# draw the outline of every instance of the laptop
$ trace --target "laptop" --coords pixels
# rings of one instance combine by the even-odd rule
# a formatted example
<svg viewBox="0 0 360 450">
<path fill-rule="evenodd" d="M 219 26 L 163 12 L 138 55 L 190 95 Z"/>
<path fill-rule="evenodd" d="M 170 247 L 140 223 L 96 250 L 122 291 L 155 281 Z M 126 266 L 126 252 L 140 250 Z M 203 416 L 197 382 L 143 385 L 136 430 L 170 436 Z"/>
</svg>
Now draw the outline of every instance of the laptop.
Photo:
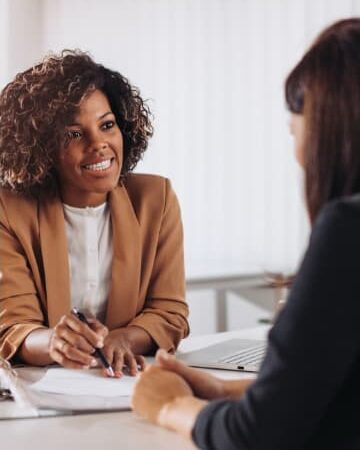
<svg viewBox="0 0 360 450">
<path fill-rule="evenodd" d="M 177 358 L 190 366 L 204 368 L 232 370 L 251 372 L 258 372 L 266 351 L 267 341 L 261 340 L 231 339 L 194 351 L 178 354 Z"/>
</svg>

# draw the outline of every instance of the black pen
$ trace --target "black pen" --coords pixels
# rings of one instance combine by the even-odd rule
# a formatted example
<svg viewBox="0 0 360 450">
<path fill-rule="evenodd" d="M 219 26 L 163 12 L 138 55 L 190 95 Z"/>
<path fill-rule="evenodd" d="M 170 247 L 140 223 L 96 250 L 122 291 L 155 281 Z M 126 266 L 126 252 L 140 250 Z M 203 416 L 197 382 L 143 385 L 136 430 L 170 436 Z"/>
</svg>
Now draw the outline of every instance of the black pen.
<svg viewBox="0 0 360 450">
<path fill-rule="evenodd" d="M 105 357 L 103 353 L 100 348 L 95 348 L 95 352 L 94 353 L 96 357 L 100 360 L 103 366 L 107 371 L 108 375 L 112 377 L 116 376 L 115 375 L 113 370 L 111 366 Z M 90 326 L 88 321 L 87 320 L 85 315 L 81 312 L 75 308 L 72 308 L 72 313 L 81 321 L 89 326 Z"/>
</svg>

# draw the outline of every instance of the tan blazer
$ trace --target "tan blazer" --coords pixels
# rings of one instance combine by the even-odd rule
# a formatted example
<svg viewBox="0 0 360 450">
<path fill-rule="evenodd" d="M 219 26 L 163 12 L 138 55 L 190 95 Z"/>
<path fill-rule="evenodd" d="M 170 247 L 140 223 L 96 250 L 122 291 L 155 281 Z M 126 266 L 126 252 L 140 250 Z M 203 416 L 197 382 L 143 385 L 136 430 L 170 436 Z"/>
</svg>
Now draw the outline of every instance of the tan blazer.
<svg viewBox="0 0 360 450">
<path fill-rule="evenodd" d="M 187 320 L 188 310 L 185 299 L 183 248 L 183 233 L 178 202 L 168 180 L 157 176 L 130 174 L 124 186 L 116 187 L 109 195 L 114 249 L 111 285 L 106 314 L 105 324 L 110 330 L 129 325 L 135 325 L 146 330 L 160 347 L 173 352 L 179 341 L 189 333 Z M 25 338 L 33 329 L 44 327 L 54 327 L 62 316 L 70 311 L 71 306 L 67 242 L 63 207 L 60 199 L 41 201 L 29 198 L 4 190 L 0 190 L 0 270 L 4 273 L 0 288 L 0 356 L 11 359 Z"/>
</svg>

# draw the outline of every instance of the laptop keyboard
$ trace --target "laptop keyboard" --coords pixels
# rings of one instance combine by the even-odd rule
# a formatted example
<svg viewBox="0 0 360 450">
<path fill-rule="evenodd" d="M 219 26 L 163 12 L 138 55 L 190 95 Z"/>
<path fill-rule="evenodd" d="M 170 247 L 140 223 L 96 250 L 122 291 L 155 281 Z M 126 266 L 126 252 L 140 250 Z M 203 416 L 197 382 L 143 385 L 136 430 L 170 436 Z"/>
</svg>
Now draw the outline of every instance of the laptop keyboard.
<svg viewBox="0 0 360 450">
<path fill-rule="evenodd" d="M 240 364 L 244 366 L 249 366 L 260 365 L 265 355 L 266 347 L 266 343 L 260 343 L 250 347 L 249 347 L 231 355 L 228 355 L 218 360 L 219 363 Z"/>
</svg>

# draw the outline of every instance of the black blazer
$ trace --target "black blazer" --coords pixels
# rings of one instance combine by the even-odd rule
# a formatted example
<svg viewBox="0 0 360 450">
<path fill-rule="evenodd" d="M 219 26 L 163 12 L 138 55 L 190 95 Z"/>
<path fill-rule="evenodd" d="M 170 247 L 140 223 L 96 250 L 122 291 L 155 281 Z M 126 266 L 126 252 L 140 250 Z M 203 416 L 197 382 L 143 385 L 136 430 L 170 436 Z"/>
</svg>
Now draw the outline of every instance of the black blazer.
<svg viewBox="0 0 360 450">
<path fill-rule="evenodd" d="M 322 210 L 313 228 L 308 248 L 285 307 L 269 334 L 268 350 L 257 379 L 240 400 L 223 400 L 211 402 L 200 414 L 193 430 L 193 439 L 200 448 L 226 450 L 240 449 L 255 450 L 294 450 L 298 449 L 335 450 L 360 449 L 360 194 L 330 203 Z"/>
</svg>

